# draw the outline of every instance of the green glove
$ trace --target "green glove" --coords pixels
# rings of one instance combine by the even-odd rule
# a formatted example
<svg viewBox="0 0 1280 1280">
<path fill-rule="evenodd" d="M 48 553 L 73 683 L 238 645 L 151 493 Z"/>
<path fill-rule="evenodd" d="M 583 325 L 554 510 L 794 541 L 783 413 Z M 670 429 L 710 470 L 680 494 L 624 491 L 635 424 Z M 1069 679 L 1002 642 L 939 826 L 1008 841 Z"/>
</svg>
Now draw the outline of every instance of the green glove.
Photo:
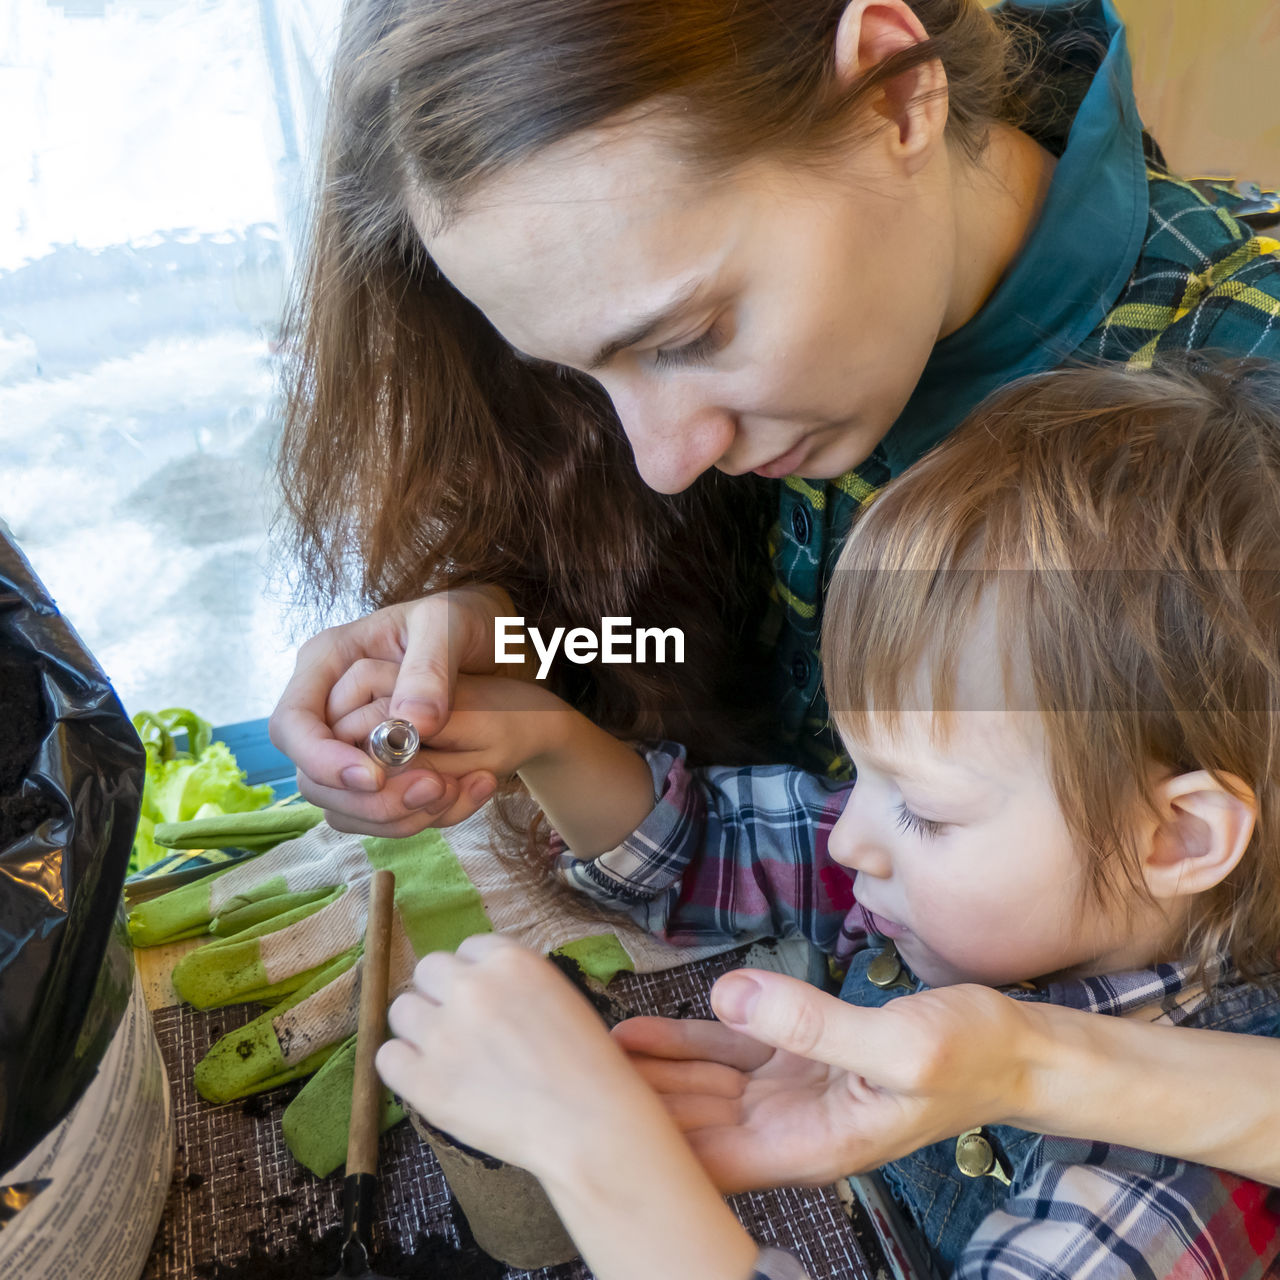
<svg viewBox="0 0 1280 1280">
<path fill-rule="evenodd" d="M 173 970 L 173 985 L 181 997 L 201 1009 L 254 1000 L 273 1004 L 266 1014 L 216 1043 L 195 1070 L 197 1090 L 211 1101 L 229 1101 L 313 1072 L 355 1028 L 360 955 L 367 914 L 370 881 L 374 869 L 387 868 L 396 874 L 391 980 L 393 993 L 408 984 L 417 959 L 434 949 L 454 949 L 466 935 L 491 930 L 479 896 L 438 830 L 399 840 L 343 835 L 324 824 L 250 862 L 137 907 L 129 918 L 133 935 L 184 937 L 202 929 L 222 936 L 185 956 Z"/>
<path fill-rule="evenodd" d="M 396 874 L 390 994 L 408 988 L 416 961 L 431 950 L 452 949 L 466 936 L 498 927 L 539 951 L 567 950 L 590 975 L 606 982 L 620 969 L 654 969 L 688 961 L 695 954 L 660 943 L 623 921 L 612 931 L 565 912 L 551 889 L 535 885 L 494 855 L 487 813 L 444 832 L 432 830 L 402 840 L 343 835 L 322 824 L 258 857 L 139 905 L 129 916 L 130 933 L 141 946 L 212 932 L 216 940 L 186 955 L 173 971 L 174 986 L 183 998 L 203 1009 L 252 999 L 272 1005 L 266 1013 L 216 1043 L 195 1069 L 196 1089 L 210 1101 L 226 1102 L 315 1072 L 283 1116 L 285 1137 L 297 1159 L 322 1177 L 340 1165 L 345 1157 L 362 945 L 372 871 L 385 866 Z M 383 1115 L 384 1128 L 401 1117 L 388 1102 Z"/>
<path fill-rule="evenodd" d="M 214 932 L 233 932 L 248 922 L 241 916 L 228 913 L 222 929 L 210 928 L 228 901 L 249 897 L 269 903 L 273 914 L 318 898 L 302 888 L 304 881 L 312 890 L 322 884 L 330 890 L 334 883 L 327 865 L 310 868 L 292 847 L 281 852 L 216 872 L 135 906 L 128 915 L 129 934 L 135 947 L 148 947 Z M 321 821 L 322 811 L 307 803 L 278 808 L 162 824 L 156 828 L 156 842 L 171 848 L 215 848 L 228 846 L 267 850 L 301 836 Z M 287 904 L 282 896 L 294 890 L 304 895 Z"/>
<path fill-rule="evenodd" d="M 159 846 L 174 849 L 194 849 L 235 847 L 260 852 L 265 851 L 286 840 L 300 836 L 323 820 L 323 810 L 302 801 L 250 812 L 216 815 L 179 822 L 158 823 L 152 837 Z"/>
</svg>

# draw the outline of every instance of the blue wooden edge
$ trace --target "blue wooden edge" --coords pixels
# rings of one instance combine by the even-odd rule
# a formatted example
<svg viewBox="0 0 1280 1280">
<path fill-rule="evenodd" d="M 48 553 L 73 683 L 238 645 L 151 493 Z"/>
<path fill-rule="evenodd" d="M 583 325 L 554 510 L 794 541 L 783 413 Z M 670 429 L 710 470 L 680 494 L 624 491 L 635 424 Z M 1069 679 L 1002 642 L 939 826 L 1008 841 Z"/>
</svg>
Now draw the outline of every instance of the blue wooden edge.
<svg viewBox="0 0 1280 1280">
<path fill-rule="evenodd" d="M 296 793 L 296 770 L 292 762 L 269 741 L 267 730 L 267 719 L 263 718 L 214 727 L 212 740 L 224 742 L 230 750 L 245 773 L 250 784 L 267 783 L 271 785 L 278 799 Z"/>
</svg>

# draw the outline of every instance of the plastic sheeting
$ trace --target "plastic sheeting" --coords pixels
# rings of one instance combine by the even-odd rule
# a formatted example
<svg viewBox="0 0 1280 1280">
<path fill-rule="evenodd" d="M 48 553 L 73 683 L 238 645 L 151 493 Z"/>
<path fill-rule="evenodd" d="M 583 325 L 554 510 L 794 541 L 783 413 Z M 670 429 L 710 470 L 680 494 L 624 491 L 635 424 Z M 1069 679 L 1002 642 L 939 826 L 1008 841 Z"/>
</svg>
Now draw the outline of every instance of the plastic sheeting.
<svg viewBox="0 0 1280 1280">
<path fill-rule="evenodd" d="M 0 523 L 0 681 L 0 739 L 8 733 L 8 759 L 13 761 L 13 716 L 4 713 L 18 692 L 15 668 L 35 668 L 43 706 L 22 774 L 6 783 L 3 798 L 20 813 L 17 822 L 0 823 L 0 994 L 0 1171 L 13 1167 L 68 1113 L 87 1088 L 128 1004 L 133 982 L 133 962 L 124 927 L 121 895 L 139 809 L 145 769 L 144 750 L 107 678 L 52 601 L 20 551 Z M 38 817 L 31 829 L 23 831 L 22 813 Z"/>
</svg>

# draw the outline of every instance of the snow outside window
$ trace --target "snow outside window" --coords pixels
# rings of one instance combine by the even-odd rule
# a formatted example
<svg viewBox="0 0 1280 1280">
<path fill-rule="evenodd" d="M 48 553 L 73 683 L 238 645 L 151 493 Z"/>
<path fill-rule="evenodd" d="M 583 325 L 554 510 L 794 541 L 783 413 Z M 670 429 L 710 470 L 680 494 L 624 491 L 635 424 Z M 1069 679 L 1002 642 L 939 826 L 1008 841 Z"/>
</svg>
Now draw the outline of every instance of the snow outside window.
<svg viewBox="0 0 1280 1280">
<path fill-rule="evenodd" d="M 273 355 L 298 231 L 303 172 L 316 122 L 326 34 L 337 24 L 337 5 L 318 0 L 8 0 L 0 16 L 0 367 L 0 514 L 63 611 L 104 667 L 129 710 L 186 704 L 219 724 L 268 713 L 292 667 L 296 637 L 289 634 L 282 574 L 266 536 L 275 504 L 270 475 L 278 428 Z"/>
</svg>

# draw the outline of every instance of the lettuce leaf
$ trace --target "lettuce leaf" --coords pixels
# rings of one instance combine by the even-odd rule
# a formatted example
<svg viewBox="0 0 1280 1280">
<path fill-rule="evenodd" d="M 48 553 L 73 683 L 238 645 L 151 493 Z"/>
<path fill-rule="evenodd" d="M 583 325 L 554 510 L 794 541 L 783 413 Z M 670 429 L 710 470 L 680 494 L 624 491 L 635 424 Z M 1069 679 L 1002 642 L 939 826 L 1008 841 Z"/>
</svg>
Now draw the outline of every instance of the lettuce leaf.
<svg viewBox="0 0 1280 1280">
<path fill-rule="evenodd" d="M 140 712 L 131 718 L 146 750 L 147 764 L 141 811 L 130 863 L 129 874 L 144 869 L 173 851 L 156 845 L 153 835 L 156 824 L 265 808 L 273 802 L 273 790 L 268 784 L 248 785 L 245 774 L 224 742 L 213 742 L 211 724 L 186 708 L 170 708 L 157 712 Z M 173 735 L 186 732 L 188 749 L 180 751 Z"/>
</svg>

